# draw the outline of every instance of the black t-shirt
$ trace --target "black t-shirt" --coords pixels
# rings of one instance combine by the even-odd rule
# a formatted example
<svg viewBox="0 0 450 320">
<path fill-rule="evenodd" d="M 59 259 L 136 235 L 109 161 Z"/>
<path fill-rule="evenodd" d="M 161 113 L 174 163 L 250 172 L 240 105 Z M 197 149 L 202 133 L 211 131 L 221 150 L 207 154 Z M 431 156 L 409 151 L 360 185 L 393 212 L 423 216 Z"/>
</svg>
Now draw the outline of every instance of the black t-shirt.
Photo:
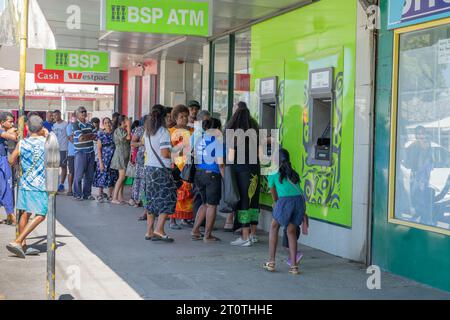
<svg viewBox="0 0 450 320">
<path fill-rule="evenodd" d="M 258 155 L 259 145 L 259 133 L 257 129 L 249 129 L 255 131 L 255 133 L 245 132 L 246 134 L 244 138 L 239 138 L 235 136 L 234 139 L 234 144 L 231 144 L 226 145 L 226 149 L 227 155 L 230 147 L 234 146 L 235 156 L 232 165 L 227 158 L 227 164 L 231 164 L 236 172 L 254 172 L 259 171 L 260 167 L 259 159 Z M 226 138 L 226 132 L 225 134 L 225 143 L 227 144 L 229 142 Z M 238 153 L 243 155 L 238 158 Z"/>
</svg>

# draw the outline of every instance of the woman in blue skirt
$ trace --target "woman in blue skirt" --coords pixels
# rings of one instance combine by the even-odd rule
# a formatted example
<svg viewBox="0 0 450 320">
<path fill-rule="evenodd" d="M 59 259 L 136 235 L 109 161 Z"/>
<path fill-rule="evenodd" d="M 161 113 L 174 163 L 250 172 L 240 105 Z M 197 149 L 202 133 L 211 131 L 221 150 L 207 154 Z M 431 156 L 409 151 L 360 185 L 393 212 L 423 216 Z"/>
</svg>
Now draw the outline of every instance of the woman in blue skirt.
<svg viewBox="0 0 450 320">
<path fill-rule="evenodd" d="M 269 236 L 269 250 L 270 260 L 263 265 L 264 269 L 272 272 L 275 271 L 275 258 L 280 226 L 286 227 L 289 246 L 290 258 L 291 264 L 288 272 L 295 275 L 299 274 L 298 262 L 296 257 L 297 253 L 297 229 L 302 223 L 306 209 L 305 200 L 300 185 L 300 178 L 298 174 L 292 167 L 288 151 L 284 149 L 280 149 L 279 154 L 279 171 L 269 176 L 268 180 L 274 202 L 273 218 Z"/>
</svg>

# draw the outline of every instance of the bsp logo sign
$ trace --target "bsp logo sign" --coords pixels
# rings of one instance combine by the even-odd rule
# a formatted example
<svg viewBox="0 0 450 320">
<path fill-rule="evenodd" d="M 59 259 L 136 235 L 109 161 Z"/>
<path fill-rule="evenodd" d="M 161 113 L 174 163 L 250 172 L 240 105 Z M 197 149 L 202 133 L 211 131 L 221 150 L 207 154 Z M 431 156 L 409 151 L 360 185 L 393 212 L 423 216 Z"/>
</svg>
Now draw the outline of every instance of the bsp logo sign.
<svg viewBox="0 0 450 320">
<path fill-rule="evenodd" d="M 102 29 L 110 31 L 155 33 L 200 36 L 209 36 L 210 19 L 209 12 L 209 1 L 187 1 L 173 0 L 169 1 L 151 0 L 142 1 L 140 0 L 102 0 Z"/>
<path fill-rule="evenodd" d="M 84 71 L 88 72 L 109 73 L 110 70 L 109 65 L 110 58 L 108 52 L 92 51 L 61 50 L 45 50 L 45 69 L 56 70 Z"/>
</svg>

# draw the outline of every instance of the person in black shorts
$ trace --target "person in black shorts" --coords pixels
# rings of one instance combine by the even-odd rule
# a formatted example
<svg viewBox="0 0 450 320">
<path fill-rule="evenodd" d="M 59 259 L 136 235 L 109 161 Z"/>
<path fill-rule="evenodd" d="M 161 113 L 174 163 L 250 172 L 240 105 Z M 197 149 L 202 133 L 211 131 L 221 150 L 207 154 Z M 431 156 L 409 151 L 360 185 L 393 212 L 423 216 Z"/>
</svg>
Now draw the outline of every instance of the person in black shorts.
<svg viewBox="0 0 450 320">
<path fill-rule="evenodd" d="M 201 197 L 202 203 L 198 211 L 192 233 L 192 240 L 199 240 L 203 239 L 204 242 L 216 242 L 221 240 L 211 234 L 213 230 L 216 217 L 216 210 L 221 198 L 221 190 L 222 178 L 224 174 L 223 145 L 223 141 L 220 129 L 220 122 L 217 118 L 203 121 L 203 131 L 200 137 L 193 136 L 192 144 L 194 147 L 194 154 L 196 158 L 196 166 L 195 183 L 197 190 Z M 205 234 L 203 238 L 200 232 L 200 227 L 206 216 Z"/>
</svg>

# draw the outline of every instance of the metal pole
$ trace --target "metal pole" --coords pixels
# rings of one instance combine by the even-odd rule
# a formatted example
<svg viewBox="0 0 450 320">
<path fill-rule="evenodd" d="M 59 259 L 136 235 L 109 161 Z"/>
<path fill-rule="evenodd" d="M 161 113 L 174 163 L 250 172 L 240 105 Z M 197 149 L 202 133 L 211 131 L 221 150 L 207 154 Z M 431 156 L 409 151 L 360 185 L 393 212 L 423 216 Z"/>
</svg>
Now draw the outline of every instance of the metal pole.
<svg viewBox="0 0 450 320">
<path fill-rule="evenodd" d="M 46 189 L 49 195 L 48 200 L 47 225 L 47 300 L 55 300 L 55 285 L 56 273 L 55 269 L 56 253 L 56 195 L 59 183 L 59 171 L 60 155 L 58 142 L 55 133 L 50 133 L 47 138 L 45 145 L 45 156 L 46 178 Z"/>
<path fill-rule="evenodd" d="M 52 191 L 49 195 L 48 203 L 47 224 L 47 300 L 55 300 L 55 285 L 56 275 L 55 273 L 56 251 L 56 193 Z"/>
<path fill-rule="evenodd" d="M 28 34 L 28 18 L 29 0 L 23 0 L 23 5 L 21 18 L 20 41 L 20 70 L 19 93 L 19 99 L 18 103 L 19 107 L 18 135 L 19 142 L 23 138 L 24 128 L 25 97 L 26 91 L 26 66 L 27 56 Z M 16 237 L 20 236 L 19 235 L 19 224 L 21 212 L 16 209 Z M 16 198 L 17 202 L 17 193 L 18 185 L 17 183 L 15 190 Z"/>
</svg>

